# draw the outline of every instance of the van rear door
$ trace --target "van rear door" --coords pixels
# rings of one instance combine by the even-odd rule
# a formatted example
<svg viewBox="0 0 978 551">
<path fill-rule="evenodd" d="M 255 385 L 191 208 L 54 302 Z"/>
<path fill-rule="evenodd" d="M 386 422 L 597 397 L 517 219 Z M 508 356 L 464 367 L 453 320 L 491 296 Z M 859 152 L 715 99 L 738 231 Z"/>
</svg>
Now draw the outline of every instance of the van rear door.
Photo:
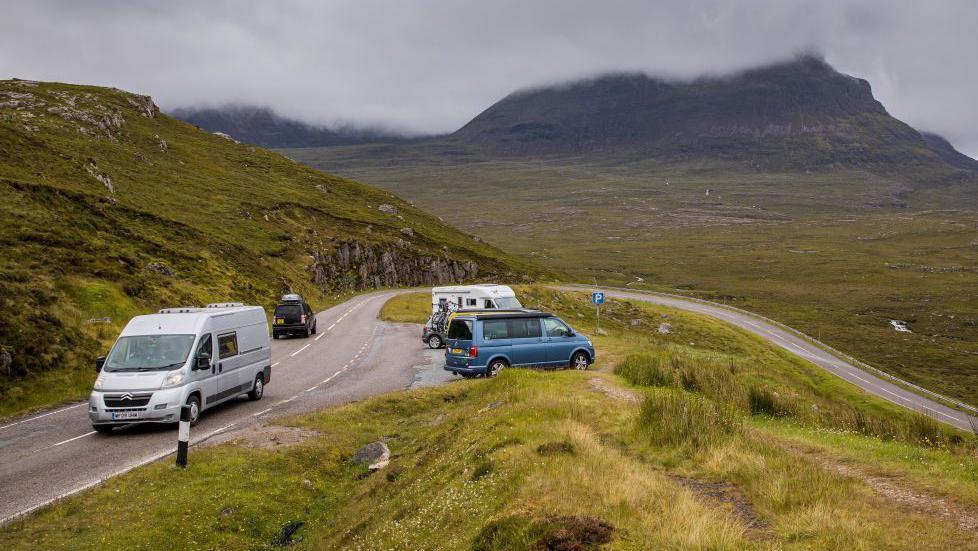
<svg viewBox="0 0 978 551">
<path fill-rule="evenodd" d="M 446 361 L 449 366 L 458 367 L 466 367 L 468 364 L 469 351 L 473 342 L 473 336 L 474 322 L 470 319 L 456 317 L 450 323 L 447 334 Z"/>
</svg>

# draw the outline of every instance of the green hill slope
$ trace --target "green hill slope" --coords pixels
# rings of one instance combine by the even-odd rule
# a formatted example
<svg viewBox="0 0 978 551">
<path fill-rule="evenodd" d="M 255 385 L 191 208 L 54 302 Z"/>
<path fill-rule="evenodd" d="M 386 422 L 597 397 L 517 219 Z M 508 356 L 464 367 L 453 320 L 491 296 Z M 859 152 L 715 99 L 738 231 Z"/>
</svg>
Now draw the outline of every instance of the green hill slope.
<svg viewBox="0 0 978 551">
<path fill-rule="evenodd" d="M 1 81 L 0 90 L 0 298 L 0 414 L 81 394 L 95 374 L 89 365 L 132 314 L 171 305 L 234 300 L 270 306 L 283 291 L 298 291 L 320 307 L 339 294 L 377 286 L 404 286 L 473 280 L 533 278 L 540 271 L 456 230 L 389 193 L 307 168 L 272 152 L 237 143 L 161 114 L 150 98 L 113 89 L 22 81 Z"/>
</svg>

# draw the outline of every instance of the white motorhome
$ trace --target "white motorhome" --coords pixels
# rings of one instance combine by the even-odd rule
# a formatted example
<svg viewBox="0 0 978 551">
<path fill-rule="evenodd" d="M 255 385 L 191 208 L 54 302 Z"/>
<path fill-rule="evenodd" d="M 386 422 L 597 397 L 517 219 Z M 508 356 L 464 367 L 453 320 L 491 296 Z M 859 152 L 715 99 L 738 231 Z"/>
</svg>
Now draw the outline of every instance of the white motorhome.
<svg viewBox="0 0 978 551">
<path fill-rule="evenodd" d="M 168 308 L 154 314 L 134 317 L 126 326 L 107 357 L 96 359 L 96 367 L 99 372 L 89 403 L 89 416 L 95 430 L 105 433 L 122 424 L 149 422 L 168 423 L 179 421 L 182 405 L 191 405 L 191 424 L 196 423 L 202 411 L 246 393 L 253 400 L 260 399 L 271 374 L 269 330 L 266 315 L 261 307 L 228 302 L 200 308 Z"/>
<path fill-rule="evenodd" d="M 454 286 L 435 287 L 432 290 L 432 313 L 436 313 L 444 306 L 450 310 L 471 309 L 510 309 L 523 308 L 513 291 L 509 286 L 493 284 Z"/>
</svg>

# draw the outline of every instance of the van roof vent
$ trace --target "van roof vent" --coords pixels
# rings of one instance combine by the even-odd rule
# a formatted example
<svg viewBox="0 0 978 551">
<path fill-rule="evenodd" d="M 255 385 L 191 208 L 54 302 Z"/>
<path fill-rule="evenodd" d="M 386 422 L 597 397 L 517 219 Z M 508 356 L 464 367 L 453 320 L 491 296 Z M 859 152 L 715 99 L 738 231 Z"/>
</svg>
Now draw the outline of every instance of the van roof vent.
<svg viewBox="0 0 978 551">
<path fill-rule="evenodd" d="M 159 311 L 160 314 L 187 313 L 192 313 L 199 312 L 201 309 L 197 307 L 189 306 L 184 307 L 180 307 L 164 308 Z"/>
<path fill-rule="evenodd" d="M 212 303 L 205 306 L 208 308 L 228 308 L 243 307 L 245 304 L 238 302 L 229 302 L 225 303 Z"/>
</svg>

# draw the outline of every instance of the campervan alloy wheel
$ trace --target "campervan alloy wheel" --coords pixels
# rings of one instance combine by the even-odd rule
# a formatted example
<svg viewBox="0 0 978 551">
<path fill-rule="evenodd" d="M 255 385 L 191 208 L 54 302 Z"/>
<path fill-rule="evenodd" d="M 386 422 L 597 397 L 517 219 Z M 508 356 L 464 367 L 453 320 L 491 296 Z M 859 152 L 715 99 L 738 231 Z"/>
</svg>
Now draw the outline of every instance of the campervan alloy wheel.
<svg viewBox="0 0 978 551">
<path fill-rule="evenodd" d="M 427 341 L 429 348 L 434 349 L 438 349 L 442 347 L 442 340 L 440 336 L 436 334 L 432 334 L 434 335 L 430 335 Z"/>
<path fill-rule="evenodd" d="M 578 352 L 572 357 L 571 362 L 571 368 L 578 370 L 586 370 L 589 365 L 589 359 L 586 353 L 582 352 Z"/>
<path fill-rule="evenodd" d="M 248 395 L 251 400 L 256 401 L 261 399 L 263 395 L 264 382 L 264 378 L 263 374 L 259 373 L 256 377 L 254 383 L 253 388 Z"/>
<path fill-rule="evenodd" d="M 486 377 L 494 377 L 498 375 L 506 366 L 506 362 L 500 359 L 496 359 L 491 362 L 487 368 Z"/>
</svg>

